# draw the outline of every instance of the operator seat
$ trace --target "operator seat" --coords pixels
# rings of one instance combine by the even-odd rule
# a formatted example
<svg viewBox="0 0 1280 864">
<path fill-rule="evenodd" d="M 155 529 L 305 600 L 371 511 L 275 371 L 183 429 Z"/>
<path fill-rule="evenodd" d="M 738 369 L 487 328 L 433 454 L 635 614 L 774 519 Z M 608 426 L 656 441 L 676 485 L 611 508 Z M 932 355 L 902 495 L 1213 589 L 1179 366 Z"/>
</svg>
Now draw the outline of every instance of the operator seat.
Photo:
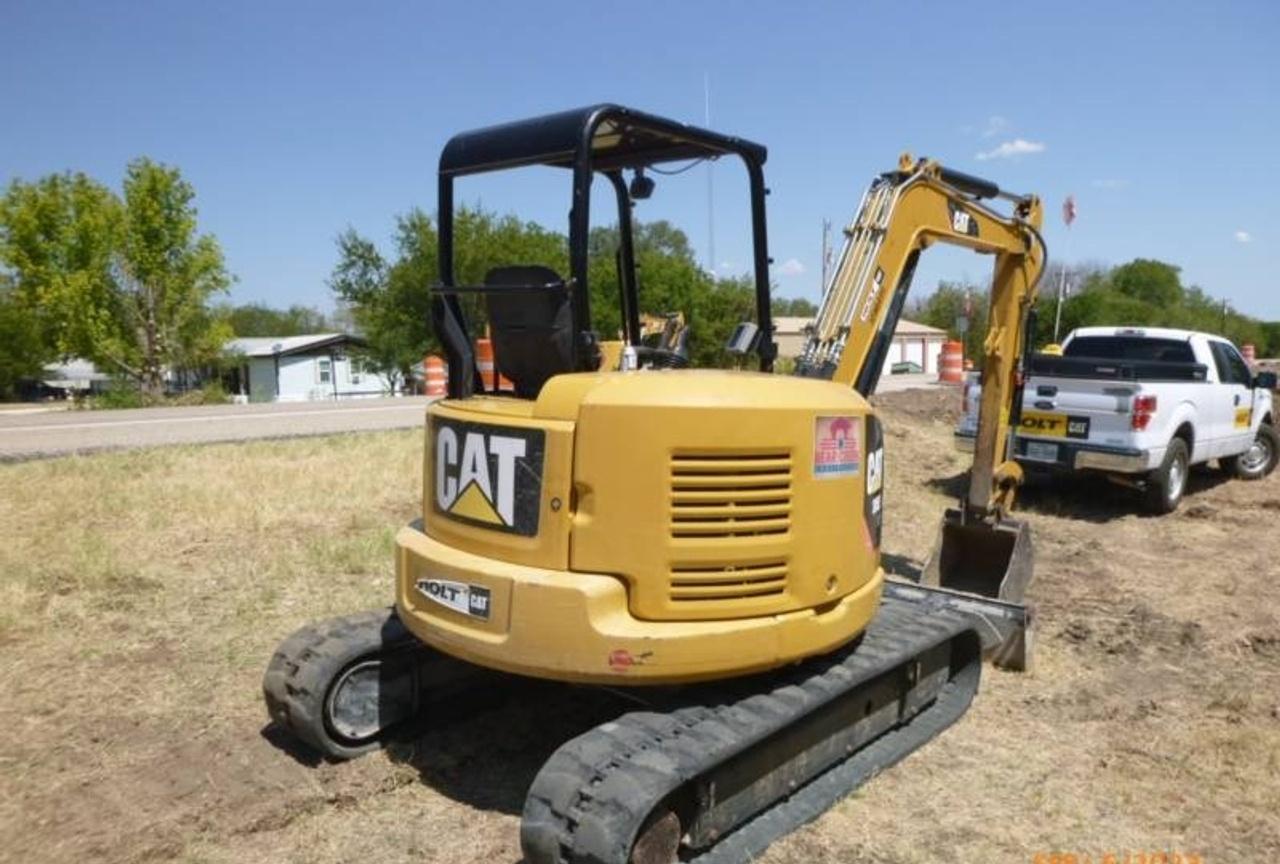
<svg viewBox="0 0 1280 864">
<path fill-rule="evenodd" d="M 574 371 L 571 306 L 568 289 L 563 279 L 552 269 L 536 265 L 516 265 L 491 269 L 485 276 L 485 287 L 500 289 L 506 287 L 512 290 L 496 290 L 485 293 L 496 367 L 500 374 L 513 382 L 516 395 L 528 399 L 536 398 L 544 383 L 553 376 Z"/>
</svg>

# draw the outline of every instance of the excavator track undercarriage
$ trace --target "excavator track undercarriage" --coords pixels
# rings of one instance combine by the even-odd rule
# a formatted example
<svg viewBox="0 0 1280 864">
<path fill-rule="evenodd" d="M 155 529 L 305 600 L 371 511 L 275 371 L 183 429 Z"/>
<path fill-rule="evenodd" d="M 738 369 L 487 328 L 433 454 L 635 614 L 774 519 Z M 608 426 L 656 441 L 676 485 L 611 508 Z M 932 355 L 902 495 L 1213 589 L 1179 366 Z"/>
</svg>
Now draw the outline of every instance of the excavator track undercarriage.
<svg viewBox="0 0 1280 864">
<path fill-rule="evenodd" d="M 526 799 L 521 835 L 523 849 L 530 864 L 624 864 L 692 860 L 707 863 L 751 860 L 779 837 L 812 820 L 852 790 L 930 740 L 962 715 L 977 689 L 982 658 L 978 637 L 965 617 L 927 612 L 912 603 L 889 599 L 860 641 L 828 656 L 775 675 L 689 692 L 687 703 L 661 711 L 631 712 L 563 744 L 540 771 Z"/>
<path fill-rule="evenodd" d="M 963 714 L 978 687 L 983 648 L 971 618 L 889 595 L 873 623 L 859 640 L 834 653 L 774 674 L 656 693 L 648 710 L 628 712 L 563 744 L 538 772 L 525 803 L 520 839 L 529 864 L 721 862 L 748 860 L 781 836 L 816 817 L 849 792 L 931 739 Z M 457 695 L 486 673 L 405 639 L 393 611 L 380 609 L 303 627 L 276 652 L 263 683 L 272 719 L 332 758 L 347 758 L 419 728 L 424 714 L 448 692 Z M 311 683 L 330 681 L 328 691 Z"/>
</svg>

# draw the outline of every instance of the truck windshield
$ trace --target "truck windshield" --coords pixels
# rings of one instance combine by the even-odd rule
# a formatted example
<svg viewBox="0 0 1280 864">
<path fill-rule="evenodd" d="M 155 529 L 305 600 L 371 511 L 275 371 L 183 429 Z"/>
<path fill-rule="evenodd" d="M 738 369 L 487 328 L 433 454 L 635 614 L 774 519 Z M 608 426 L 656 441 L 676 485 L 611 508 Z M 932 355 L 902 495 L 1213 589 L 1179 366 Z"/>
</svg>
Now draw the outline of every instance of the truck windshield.
<svg viewBox="0 0 1280 864">
<path fill-rule="evenodd" d="M 1151 362 L 1196 362 L 1189 342 L 1180 340 L 1131 336 L 1083 336 L 1070 341 L 1064 351 L 1064 356 Z"/>
</svg>

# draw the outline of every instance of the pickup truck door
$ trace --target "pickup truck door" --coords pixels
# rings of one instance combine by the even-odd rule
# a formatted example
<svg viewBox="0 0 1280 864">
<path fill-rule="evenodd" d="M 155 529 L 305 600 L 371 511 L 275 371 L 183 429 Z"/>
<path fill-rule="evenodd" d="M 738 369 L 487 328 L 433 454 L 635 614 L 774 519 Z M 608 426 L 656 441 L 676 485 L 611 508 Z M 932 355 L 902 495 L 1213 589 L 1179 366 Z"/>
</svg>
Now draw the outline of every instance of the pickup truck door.
<svg viewBox="0 0 1280 864">
<path fill-rule="evenodd" d="M 1215 369 L 1220 383 L 1209 388 L 1213 393 L 1212 398 L 1216 456 L 1229 456 L 1238 454 L 1248 449 L 1253 438 L 1253 407 L 1252 376 L 1247 365 L 1236 349 L 1228 342 L 1217 340 L 1209 340 L 1209 347 L 1213 357 Z"/>
</svg>

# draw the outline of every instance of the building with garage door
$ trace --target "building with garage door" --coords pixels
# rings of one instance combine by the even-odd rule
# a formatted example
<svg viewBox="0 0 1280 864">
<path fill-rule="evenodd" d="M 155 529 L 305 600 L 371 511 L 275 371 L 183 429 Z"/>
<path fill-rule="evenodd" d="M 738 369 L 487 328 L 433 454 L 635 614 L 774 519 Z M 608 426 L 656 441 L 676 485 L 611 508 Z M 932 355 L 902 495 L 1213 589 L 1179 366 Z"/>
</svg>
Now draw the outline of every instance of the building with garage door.
<svg viewBox="0 0 1280 864">
<path fill-rule="evenodd" d="M 225 353 L 238 357 L 239 361 L 230 376 L 230 392 L 251 402 L 292 401 L 308 401 L 381 396 L 392 393 L 392 382 L 385 376 L 371 369 L 360 354 L 366 343 L 358 337 L 339 332 L 285 337 L 255 337 L 234 339 L 225 346 Z"/>
<path fill-rule="evenodd" d="M 935 375 L 939 372 L 939 357 L 943 344 L 948 338 L 947 331 L 900 318 L 887 354 L 883 371 L 884 375 L 893 374 L 895 365 L 903 372 L 919 372 Z M 774 337 L 778 347 L 779 356 L 794 359 L 802 352 L 807 338 L 805 328 L 812 323 L 812 319 L 803 317 L 780 316 L 774 318 Z"/>
</svg>

